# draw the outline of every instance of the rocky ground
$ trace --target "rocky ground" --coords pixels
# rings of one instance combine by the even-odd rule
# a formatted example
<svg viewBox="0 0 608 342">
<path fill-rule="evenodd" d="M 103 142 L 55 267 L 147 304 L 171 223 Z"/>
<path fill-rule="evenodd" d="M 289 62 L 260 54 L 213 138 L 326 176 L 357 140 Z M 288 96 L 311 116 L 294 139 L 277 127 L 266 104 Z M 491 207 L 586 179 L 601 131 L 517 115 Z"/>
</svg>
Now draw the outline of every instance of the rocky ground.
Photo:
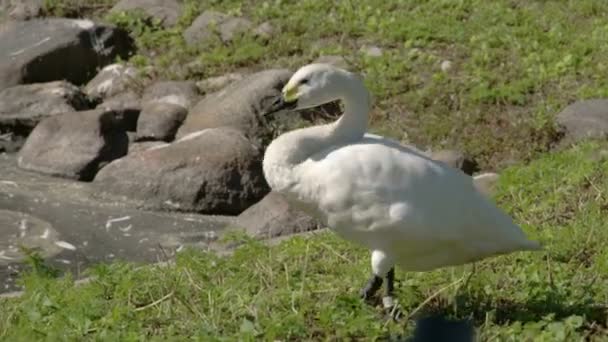
<svg viewBox="0 0 608 342">
<path fill-rule="evenodd" d="M 13 290 L 18 270 L 26 255 L 20 248 L 35 249 L 61 269 L 79 270 L 91 263 L 116 259 L 148 262 L 157 260 L 160 246 L 176 246 L 204 240 L 208 233 L 220 234 L 228 221 L 215 218 L 219 215 L 234 217 L 238 225 L 257 238 L 272 238 L 320 228 L 312 219 L 289 208 L 279 195 L 271 194 L 262 174 L 261 163 L 264 147 L 282 129 L 294 126 L 293 122 L 266 122 L 261 116 L 293 72 L 287 69 L 268 69 L 250 73 L 232 73 L 197 81 L 143 77 L 139 69 L 129 64 L 115 63 L 117 59 L 128 59 L 137 52 L 136 44 L 128 31 L 102 21 L 53 17 L 43 18 L 45 6 L 40 2 L 8 2 L 0 36 L 0 143 L 2 175 L 0 186 L 2 221 L 0 257 L 0 291 Z M 196 44 L 212 34 L 211 23 L 218 21 L 221 40 L 227 42 L 242 30 L 252 30 L 256 36 L 270 35 L 273 29 L 268 22 L 254 28 L 248 20 L 206 10 L 183 33 L 186 44 Z M 161 1 L 151 8 L 149 1 L 120 1 L 110 12 L 138 8 L 167 26 L 175 25 L 180 7 L 176 1 Z M 470 174 L 478 170 L 477 165 L 461 152 L 442 150 L 432 155 Z M 339 106 L 331 103 L 320 111 L 302 113 L 296 121 L 313 121 L 339 114 Z M 322 55 L 319 60 L 344 66 L 343 58 Z"/>
</svg>

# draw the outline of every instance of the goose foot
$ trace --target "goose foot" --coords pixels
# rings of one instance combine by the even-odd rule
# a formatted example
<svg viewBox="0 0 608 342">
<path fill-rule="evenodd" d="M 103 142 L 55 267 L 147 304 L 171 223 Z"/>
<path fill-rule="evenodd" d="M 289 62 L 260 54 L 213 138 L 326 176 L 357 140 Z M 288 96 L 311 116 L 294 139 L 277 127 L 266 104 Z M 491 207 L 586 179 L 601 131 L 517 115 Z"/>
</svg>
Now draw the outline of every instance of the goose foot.
<svg viewBox="0 0 608 342">
<path fill-rule="evenodd" d="M 394 319 L 392 320 L 398 321 L 403 315 L 402 311 L 401 311 L 397 302 L 392 296 L 383 296 L 382 301 L 383 307 L 388 317 Z"/>
</svg>

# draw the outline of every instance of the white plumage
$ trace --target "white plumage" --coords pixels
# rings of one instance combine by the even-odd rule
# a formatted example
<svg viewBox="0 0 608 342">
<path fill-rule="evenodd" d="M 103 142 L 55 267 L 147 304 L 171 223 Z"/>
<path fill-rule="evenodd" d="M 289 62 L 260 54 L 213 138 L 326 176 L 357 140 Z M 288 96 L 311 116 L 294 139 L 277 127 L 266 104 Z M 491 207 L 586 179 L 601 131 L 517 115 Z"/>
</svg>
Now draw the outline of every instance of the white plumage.
<svg viewBox="0 0 608 342">
<path fill-rule="evenodd" d="M 291 131 L 278 137 L 268 146 L 264 159 L 264 173 L 272 189 L 286 196 L 290 203 L 301 208 L 324 223 L 342 237 L 367 247 L 372 251 L 372 269 L 375 277 L 385 277 L 395 264 L 409 271 L 426 271 L 441 267 L 463 264 L 491 256 L 522 250 L 540 249 L 538 243 L 528 240 L 520 228 L 502 211 L 475 189 L 471 177 L 442 163 L 430 159 L 418 151 L 392 140 L 366 133 L 369 108 L 369 95 L 361 79 L 353 73 L 324 64 L 312 64 L 303 67 L 294 74 L 283 90 L 283 99 L 277 108 L 289 106 L 298 109 L 313 107 L 338 99 L 343 100 L 345 111 L 341 118 L 334 123 Z"/>
</svg>

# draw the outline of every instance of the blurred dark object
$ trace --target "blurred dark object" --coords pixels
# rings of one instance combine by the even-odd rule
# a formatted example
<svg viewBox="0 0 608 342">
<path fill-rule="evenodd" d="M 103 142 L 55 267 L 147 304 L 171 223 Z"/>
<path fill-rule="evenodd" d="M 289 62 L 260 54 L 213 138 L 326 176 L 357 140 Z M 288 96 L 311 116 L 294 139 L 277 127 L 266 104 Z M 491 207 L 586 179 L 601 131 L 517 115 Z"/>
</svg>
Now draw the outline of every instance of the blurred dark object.
<svg viewBox="0 0 608 342">
<path fill-rule="evenodd" d="M 457 321 L 451 321 L 439 316 L 432 317 L 426 317 L 416 322 L 416 327 L 413 336 L 406 340 L 409 342 L 471 342 L 475 341 L 474 334 L 474 329 L 471 322 L 463 320 Z"/>
</svg>

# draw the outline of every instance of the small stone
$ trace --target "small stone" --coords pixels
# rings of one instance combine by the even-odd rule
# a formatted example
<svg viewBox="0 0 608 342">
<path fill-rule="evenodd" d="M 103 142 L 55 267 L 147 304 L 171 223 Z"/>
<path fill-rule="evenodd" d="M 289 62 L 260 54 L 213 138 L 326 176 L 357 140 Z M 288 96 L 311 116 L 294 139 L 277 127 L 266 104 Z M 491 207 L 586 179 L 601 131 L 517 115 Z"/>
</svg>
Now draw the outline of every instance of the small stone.
<svg viewBox="0 0 608 342">
<path fill-rule="evenodd" d="M 380 47 L 373 45 L 366 45 L 361 48 L 361 50 L 366 56 L 371 57 L 380 57 L 383 55 L 383 51 Z"/>
<path fill-rule="evenodd" d="M 268 22 L 264 22 L 257 27 L 253 30 L 254 36 L 255 36 L 264 40 L 269 40 L 274 36 L 275 30 L 273 26 Z"/>
<path fill-rule="evenodd" d="M 182 13 L 183 6 L 181 1 L 175 0 L 121 0 L 109 11 L 113 12 L 117 12 L 139 10 L 143 11 L 147 16 L 158 20 L 164 28 L 171 27 L 176 25 Z"/>
<path fill-rule="evenodd" d="M 453 63 L 452 62 L 448 60 L 444 60 L 441 64 L 441 66 L 440 67 L 442 71 L 447 73 L 448 72 L 452 69 L 453 65 Z"/>
<path fill-rule="evenodd" d="M 608 137 L 608 99 L 591 99 L 587 100 L 578 101 L 568 106 L 559 113 L 556 118 L 557 123 L 564 128 L 565 137 L 568 142 L 575 142 L 590 138 L 593 139 L 603 139 Z"/>
<path fill-rule="evenodd" d="M 243 34 L 251 30 L 253 26 L 251 22 L 247 19 L 241 18 L 228 18 L 220 25 L 219 29 L 221 40 L 226 43 L 230 42 L 238 36 Z"/>
<path fill-rule="evenodd" d="M 191 46 L 195 46 L 202 43 L 206 40 L 212 37 L 214 33 L 214 29 L 218 28 L 221 23 L 228 17 L 224 13 L 208 10 L 197 17 L 188 28 L 184 31 L 183 36 L 187 44 Z"/>
</svg>

